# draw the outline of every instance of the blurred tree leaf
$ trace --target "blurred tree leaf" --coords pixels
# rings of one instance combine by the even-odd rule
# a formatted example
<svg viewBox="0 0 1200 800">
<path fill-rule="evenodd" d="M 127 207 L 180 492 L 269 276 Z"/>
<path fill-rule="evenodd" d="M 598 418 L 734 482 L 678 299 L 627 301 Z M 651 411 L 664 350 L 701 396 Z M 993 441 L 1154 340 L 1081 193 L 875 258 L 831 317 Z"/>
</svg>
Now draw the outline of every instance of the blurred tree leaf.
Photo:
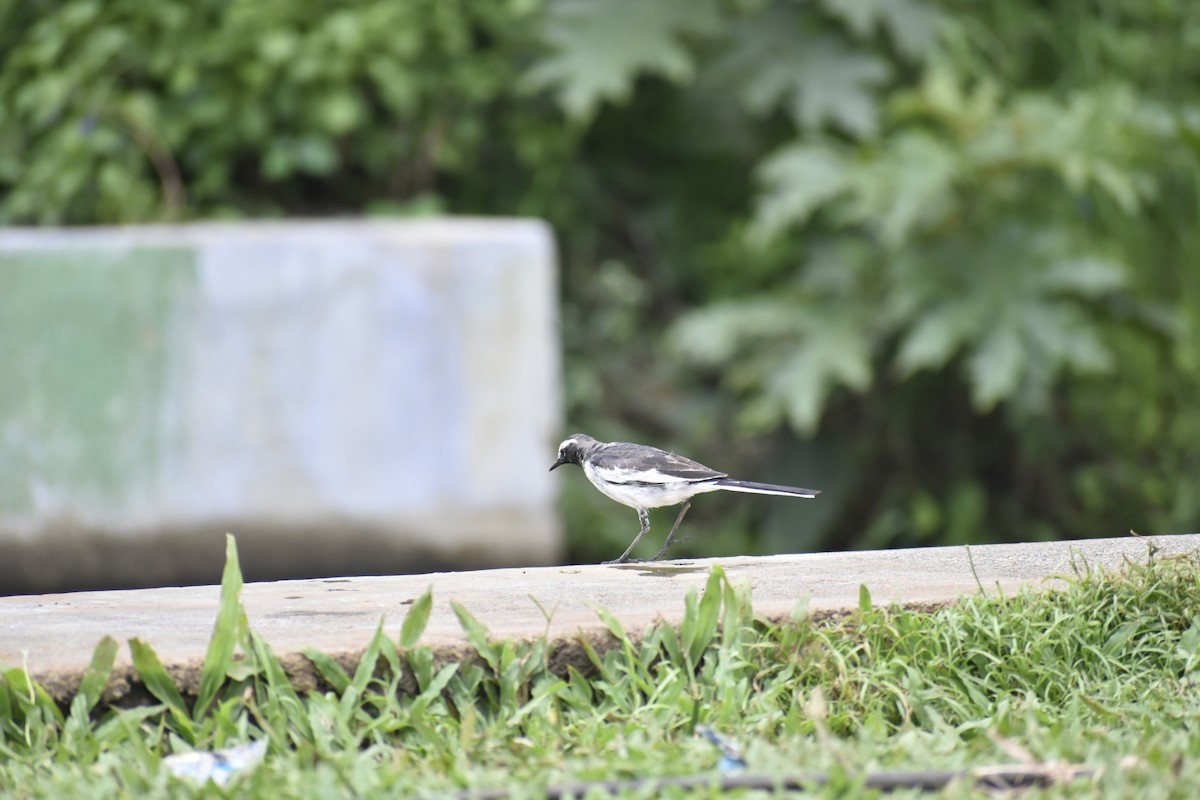
<svg viewBox="0 0 1200 800">
<path fill-rule="evenodd" d="M 898 264 L 892 310 L 897 319 L 911 319 L 911 326 L 901 338 L 895 361 L 901 375 L 942 367 L 960 351 L 967 351 L 966 371 L 976 409 L 987 411 L 1003 400 L 1023 398 L 1028 410 L 1037 410 L 1045 400 L 1046 384 L 1068 369 L 1084 373 L 1104 372 L 1111 368 L 1111 357 L 1100 336 L 1100 320 L 1086 316 L 1079 299 L 1097 299 L 1125 285 L 1121 265 L 1096 257 L 1072 256 L 1070 244 L 1056 236 L 1012 228 L 972 242 L 954 244 L 926 254 L 926 260 L 901 259 Z M 1023 380 L 1031 381 L 1020 393 Z"/>
<path fill-rule="evenodd" d="M 754 230 L 759 239 L 776 235 L 789 225 L 805 223 L 816 209 L 849 190 L 852 185 L 853 173 L 846 157 L 832 145 L 816 143 L 792 143 L 769 157 L 759 166 L 758 175 L 765 189 L 759 197 Z"/>
<path fill-rule="evenodd" d="M 875 56 L 851 49 L 841 40 L 832 36 L 823 36 L 808 44 L 800 61 L 794 65 L 792 100 L 792 113 L 800 125 L 813 128 L 827 121 L 855 134 L 866 136 L 874 134 L 877 127 L 876 97 L 873 91 L 889 77 L 890 69 L 885 61 Z"/>
<path fill-rule="evenodd" d="M 972 398 L 976 407 L 983 411 L 990 410 L 1000 401 L 1014 396 L 1025 368 L 1027 357 L 1017 324 L 1001 324 L 984 332 L 972 353 L 968 363 L 968 374 L 972 387 Z"/>
<path fill-rule="evenodd" d="M 960 176 L 961 167 L 956 152 L 941 140 L 920 132 L 905 131 L 887 139 L 880 149 L 878 157 L 864 164 L 853 177 L 848 219 L 875 227 L 883 242 L 890 247 L 898 247 L 904 244 L 914 230 L 938 224 L 955 211 L 955 182 Z"/>
<path fill-rule="evenodd" d="M 767 398 L 781 404 L 791 425 L 801 434 L 811 434 L 816 430 L 830 393 L 840 385 L 859 393 L 868 388 L 872 380 L 870 328 L 864 324 L 857 307 L 822 306 L 806 315 L 808 334 L 803 340 L 804 344 L 782 359 L 767 381 Z"/>
<path fill-rule="evenodd" d="M 855 161 L 850 153 L 828 144 L 790 144 L 764 161 L 758 175 L 765 188 L 759 198 L 755 230 L 761 236 L 776 235 L 790 225 L 803 225 L 818 208 L 844 197 L 842 220 L 846 224 L 859 222 L 875 227 L 886 245 L 901 246 L 912 231 L 922 223 L 937 223 L 953 209 L 954 183 L 962 170 L 956 153 L 944 143 L 924 133 L 905 132 L 885 140 L 870 160 Z"/>
<path fill-rule="evenodd" d="M 911 58 L 920 57 L 934 42 L 939 16 L 935 9 L 918 0 L 823 0 L 822 6 L 828 14 L 843 21 L 858 39 L 866 39 L 880 27 L 885 28 L 899 49 Z"/>
<path fill-rule="evenodd" d="M 655 74 L 674 81 L 682 81 L 692 76 L 694 66 L 693 58 L 683 40 L 687 35 L 712 33 L 720 23 L 715 0 L 663 0 L 648 4 L 633 0 L 555 0 L 550 5 L 543 36 L 553 52 L 534 66 L 525 77 L 533 88 L 555 88 L 559 103 L 569 116 L 582 120 L 592 115 L 601 101 L 626 99 L 635 79 L 643 74 Z"/>
<path fill-rule="evenodd" d="M 1120 264 L 1104 258 L 1084 256 L 1057 260 L 1050 264 L 1040 279 L 1045 289 L 1075 292 L 1080 296 L 1092 298 L 1124 288 L 1126 284 L 1125 270 Z"/>
<path fill-rule="evenodd" d="M 762 115 L 779 108 L 787 111 L 800 129 L 814 129 L 827 123 L 859 136 L 872 136 L 877 130 L 877 90 L 890 76 L 891 70 L 887 62 L 875 55 L 850 45 L 838 34 L 820 30 L 811 11 L 803 7 L 772 5 L 765 12 L 745 15 L 735 24 L 729 52 L 713 68 L 735 87 L 738 96 L 750 112 Z"/>
<path fill-rule="evenodd" d="M 766 298 L 714 305 L 684 316 L 671 332 L 672 342 L 679 352 L 697 364 L 727 367 L 723 381 L 735 389 L 761 388 L 761 394 L 747 407 L 741 421 L 749 427 L 763 429 L 785 419 L 801 434 L 815 431 L 829 394 L 840 385 L 861 393 L 872 383 L 870 325 L 863 324 L 862 308 L 852 303 Z"/>
<path fill-rule="evenodd" d="M 1042 94 L 1027 94 L 1016 97 L 1009 107 L 1001 109 L 980 134 L 965 141 L 971 159 L 984 168 L 992 169 L 1017 167 L 1049 169 L 1059 176 L 1067 189 L 1080 193 L 1094 186 L 1115 202 L 1126 213 L 1133 213 L 1154 190 L 1153 182 L 1141 167 L 1148 128 L 1162 112 L 1138 101 L 1122 86 L 1076 92 L 1065 103 Z"/>
</svg>

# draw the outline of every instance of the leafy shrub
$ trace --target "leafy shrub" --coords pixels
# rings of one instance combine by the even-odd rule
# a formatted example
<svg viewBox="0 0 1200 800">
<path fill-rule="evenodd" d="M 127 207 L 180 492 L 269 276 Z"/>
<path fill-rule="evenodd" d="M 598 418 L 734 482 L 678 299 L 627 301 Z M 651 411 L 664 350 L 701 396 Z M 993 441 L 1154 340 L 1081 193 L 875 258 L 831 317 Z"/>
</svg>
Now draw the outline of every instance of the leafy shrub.
<svg viewBox="0 0 1200 800">
<path fill-rule="evenodd" d="M 119 222 L 228 214 L 347 213 L 390 201 L 435 200 L 440 180 L 477 167 L 492 135 L 487 117 L 516 81 L 520 64 L 513 54 L 529 47 L 528 12 L 487 4 L 436 1 L 251 3 L 222 0 L 144 4 L 127 0 L 79 0 L 33 11 L 30 3 L 9 10 L 0 43 L 4 68 L 0 83 L 2 146 L 0 220 L 51 223 Z M 504 122 L 517 123 L 534 105 Z"/>
</svg>

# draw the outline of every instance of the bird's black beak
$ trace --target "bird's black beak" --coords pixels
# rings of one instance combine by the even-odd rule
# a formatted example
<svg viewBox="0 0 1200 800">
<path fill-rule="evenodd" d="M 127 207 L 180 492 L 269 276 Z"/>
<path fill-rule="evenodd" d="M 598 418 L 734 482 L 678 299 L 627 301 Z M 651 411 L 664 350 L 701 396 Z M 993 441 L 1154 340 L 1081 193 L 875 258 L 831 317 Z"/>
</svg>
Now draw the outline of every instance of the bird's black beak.
<svg viewBox="0 0 1200 800">
<path fill-rule="evenodd" d="M 550 468 L 549 471 L 552 471 L 558 467 L 569 462 L 567 458 L 561 455 L 554 463 Z"/>
</svg>

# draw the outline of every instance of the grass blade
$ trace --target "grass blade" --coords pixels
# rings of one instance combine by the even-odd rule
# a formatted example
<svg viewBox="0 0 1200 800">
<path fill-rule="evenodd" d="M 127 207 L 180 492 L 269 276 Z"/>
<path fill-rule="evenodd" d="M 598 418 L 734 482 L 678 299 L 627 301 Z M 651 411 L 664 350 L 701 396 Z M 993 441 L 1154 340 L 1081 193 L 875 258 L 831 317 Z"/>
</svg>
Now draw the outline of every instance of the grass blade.
<svg viewBox="0 0 1200 800">
<path fill-rule="evenodd" d="M 324 681 L 330 685 L 337 694 L 342 694 L 350 684 L 351 678 L 338 662 L 325 653 L 311 648 L 305 648 L 301 652 L 313 665 Z"/>
<path fill-rule="evenodd" d="M 673 626 L 663 624 L 660 628 L 661 632 L 661 644 L 671 663 L 680 668 L 684 668 L 686 663 L 683 657 L 678 633 Z"/>
<path fill-rule="evenodd" d="M 9 720 L 15 719 L 13 712 L 13 703 L 15 702 L 10 695 L 10 689 L 5 678 L 5 672 L 0 669 L 0 723 Z"/>
<path fill-rule="evenodd" d="M 724 578 L 724 572 L 718 565 L 712 568 L 702 596 L 696 606 L 696 621 L 691 640 L 688 644 L 691 665 L 698 666 L 705 651 L 710 645 L 715 635 L 719 620 L 722 601 L 722 582 Z"/>
<path fill-rule="evenodd" d="M 615 638 L 620 642 L 624 644 L 629 642 L 629 638 L 623 626 L 620 622 L 607 608 L 594 604 L 593 609 L 606 627 Z"/>
<path fill-rule="evenodd" d="M 411 713 L 416 714 L 424 712 L 428 705 L 438 698 L 456 673 L 459 667 L 458 663 L 450 663 L 441 669 L 425 688 L 413 703 Z"/>
<path fill-rule="evenodd" d="M 351 685 L 358 694 L 364 692 L 375 672 L 378 662 L 384 638 L 383 622 L 381 618 L 375 633 L 357 667 Z"/>
<path fill-rule="evenodd" d="M 399 640 L 400 647 L 406 650 L 414 647 L 427 625 L 432 606 L 432 584 L 430 584 L 425 591 L 413 604 L 409 610 L 402 625 Z"/>
<path fill-rule="evenodd" d="M 90 711 L 97 705 L 107 685 L 120 644 L 112 637 L 106 635 L 96 646 L 90 663 L 81 681 L 78 695 L 83 697 L 86 710 Z"/>
<path fill-rule="evenodd" d="M 345 724 L 349 724 L 353 717 L 361 699 L 375 673 L 378 663 L 383 642 L 386 638 L 383 629 L 383 620 L 381 619 L 377 627 L 376 632 L 360 660 L 350 684 L 342 695 L 339 706 L 340 719 Z"/>
<path fill-rule="evenodd" d="M 279 659 L 275 655 L 267 642 L 257 633 L 250 631 L 248 637 L 250 646 L 257 666 L 265 678 L 267 687 L 274 694 L 286 697 L 299 703 L 299 698 Z"/>
<path fill-rule="evenodd" d="M 744 628 L 752 624 L 753 613 L 748 584 L 742 583 L 736 586 L 726 577 L 724 581 L 722 608 L 722 630 L 721 645 L 722 649 L 728 651 L 741 640 Z"/>
<path fill-rule="evenodd" d="M 129 642 L 133 663 L 145 687 L 154 697 L 167 706 L 178 726 L 180 733 L 189 743 L 194 744 L 194 731 L 187 707 L 177 687 L 166 671 L 156 653 L 151 646 L 134 637 Z"/>
<path fill-rule="evenodd" d="M 236 646 L 244 636 L 245 614 L 240 602 L 240 594 L 243 584 L 235 538 L 232 534 L 226 534 L 226 560 L 222 578 L 220 599 L 217 617 L 201 671 L 201 677 L 193 716 L 198 720 L 206 713 L 226 679 Z"/>
<path fill-rule="evenodd" d="M 14 717 L 24 724 L 32 712 L 39 710 L 57 722 L 60 727 L 64 721 L 63 714 L 44 688 L 31 678 L 25 669 L 13 668 L 0 672 L 0 682 L 7 685 L 12 702 L 10 706 L 16 705 L 10 710 L 15 713 Z"/>
<path fill-rule="evenodd" d="M 263 725 L 272 740 L 279 744 L 285 743 L 289 735 L 295 736 L 296 742 L 312 742 L 314 735 L 307 712 L 280 661 L 274 654 L 266 640 L 250 629 L 247 634 L 249 653 L 257 665 L 256 694 L 258 704 L 269 723 Z"/>
<path fill-rule="evenodd" d="M 470 643 L 476 651 L 485 661 L 495 674 L 499 675 L 499 665 L 497 657 L 488 641 L 489 635 L 486 627 L 481 623 L 464 607 L 456 601 L 452 601 L 451 605 Z"/>
</svg>

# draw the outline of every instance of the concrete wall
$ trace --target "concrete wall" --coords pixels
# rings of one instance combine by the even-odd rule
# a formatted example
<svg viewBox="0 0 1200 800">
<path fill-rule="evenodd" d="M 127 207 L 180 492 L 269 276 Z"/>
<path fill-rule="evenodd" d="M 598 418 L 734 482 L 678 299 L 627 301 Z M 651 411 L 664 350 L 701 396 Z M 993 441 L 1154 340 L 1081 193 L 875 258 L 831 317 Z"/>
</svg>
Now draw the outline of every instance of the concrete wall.
<svg viewBox="0 0 1200 800">
<path fill-rule="evenodd" d="M 548 466 L 561 433 L 556 285 L 552 238 L 546 226 L 533 221 L 458 220 L 403 222 L 288 222 L 93 229 L 0 231 L 0 593 L 62 588 L 218 581 L 225 530 L 237 533 L 248 578 L 406 572 L 449 566 L 550 563 L 560 554 Z"/>
</svg>

